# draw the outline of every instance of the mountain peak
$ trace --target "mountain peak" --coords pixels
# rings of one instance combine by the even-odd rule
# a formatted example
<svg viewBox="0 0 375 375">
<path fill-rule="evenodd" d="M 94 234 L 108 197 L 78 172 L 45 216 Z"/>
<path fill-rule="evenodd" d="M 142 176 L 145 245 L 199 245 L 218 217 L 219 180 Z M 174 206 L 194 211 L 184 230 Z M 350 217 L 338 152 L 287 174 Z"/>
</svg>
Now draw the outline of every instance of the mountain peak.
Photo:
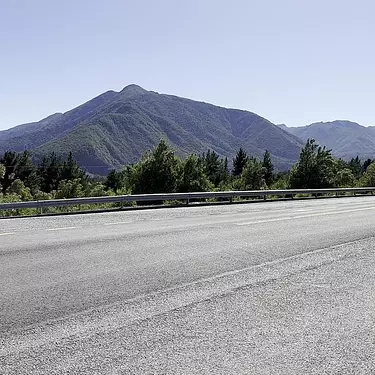
<svg viewBox="0 0 375 375">
<path fill-rule="evenodd" d="M 17 136 L 5 139 L 0 137 L 0 154 L 8 149 L 24 151 L 26 145 L 37 159 L 49 154 L 53 151 L 64 157 L 71 151 L 79 164 L 91 173 L 98 174 L 106 174 L 109 168 L 117 168 L 137 162 L 143 153 L 155 147 L 161 138 L 165 138 L 176 151 L 176 155 L 184 157 L 192 153 L 201 154 L 209 149 L 217 152 L 220 156 L 232 158 L 241 146 L 250 154 L 262 159 L 265 149 L 270 150 L 276 169 L 287 170 L 298 157 L 303 143 L 295 137 L 279 129 L 267 120 L 253 113 L 240 110 L 228 109 L 171 95 L 156 94 L 137 85 L 133 84 L 118 92 L 107 92 L 67 112 L 59 119 L 41 128 L 39 123 L 18 132 Z"/>
<path fill-rule="evenodd" d="M 137 95 L 141 95 L 147 93 L 147 91 L 138 85 L 134 84 L 130 84 L 122 89 L 120 92 L 121 95 L 128 97 L 136 96 Z"/>
</svg>

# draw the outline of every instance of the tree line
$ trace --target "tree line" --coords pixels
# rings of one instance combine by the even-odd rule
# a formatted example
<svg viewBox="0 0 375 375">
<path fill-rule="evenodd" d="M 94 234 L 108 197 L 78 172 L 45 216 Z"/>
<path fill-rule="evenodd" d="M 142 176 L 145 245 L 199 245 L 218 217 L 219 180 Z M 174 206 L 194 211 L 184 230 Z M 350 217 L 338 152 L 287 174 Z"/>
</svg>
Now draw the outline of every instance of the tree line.
<svg viewBox="0 0 375 375">
<path fill-rule="evenodd" d="M 228 159 L 220 157 L 216 152 L 211 150 L 199 155 L 191 154 L 184 159 L 179 158 L 164 139 L 156 147 L 143 155 L 139 161 L 120 170 L 112 170 L 106 178 L 90 176 L 76 163 L 71 152 L 65 161 L 53 152 L 38 163 L 33 162 L 31 155 L 28 151 L 21 153 L 7 151 L 0 159 L 0 200 L 5 202 L 47 199 L 99 196 L 122 194 L 159 193 L 234 190 L 282 189 L 375 186 L 375 163 L 370 159 L 363 161 L 358 157 L 346 161 L 334 158 L 330 150 L 320 146 L 312 139 L 306 142 L 295 165 L 287 172 L 275 172 L 270 153 L 266 150 L 261 160 L 247 154 L 246 150 L 240 148 L 230 165 Z"/>
</svg>

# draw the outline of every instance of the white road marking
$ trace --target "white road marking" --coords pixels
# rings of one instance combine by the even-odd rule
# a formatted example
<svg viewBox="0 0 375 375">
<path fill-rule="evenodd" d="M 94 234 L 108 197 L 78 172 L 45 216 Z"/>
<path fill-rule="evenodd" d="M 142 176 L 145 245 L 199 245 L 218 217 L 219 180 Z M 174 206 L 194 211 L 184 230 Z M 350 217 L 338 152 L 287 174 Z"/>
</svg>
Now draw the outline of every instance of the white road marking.
<svg viewBox="0 0 375 375">
<path fill-rule="evenodd" d="M 133 222 L 129 221 L 125 221 L 121 222 L 117 222 L 109 223 L 105 223 L 102 225 L 108 226 L 117 225 L 130 224 Z"/>
<path fill-rule="evenodd" d="M 7 233 L 0 233 L 0 236 L 5 236 L 14 235 L 17 233 L 13 232 L 9 232 Z"/>
<path fill-rule="evenodd" d="M 347 210 L 336 211 L 324 212 L 312 214 L 300 215 L 275 218 L 260 220 L 251 221 L 251 222 L 238 223 L 235 225 L 242 226 L 265 223 L 270 222 L 284 221 L 291 220 L 306 218 L 323 216 L 330 215 L 334 215 L 339 214 L 356 212 L 370 210 L 374 210 L 375 208 L 375 207 L 368 207 L 364 208 Z"/>
<path fill-rule="evenodd" d="M 78 229 L 78 227 L 63 227 L 59 228 L 51 228 L 45 229 L 48 231 L 58 231 L 67 230 Z"/>
<path fill-rule="evenodd" d="M 250 222 L 238 223 L 235 225 L 242 226 L 250 225 L 254 224 L 258 224 L 271 222 L 284 221 L 293 219 L 293 217 L 282 217 L 280 218 L 267 219 L 261 220 L 252 221 Z"/>
</svg>

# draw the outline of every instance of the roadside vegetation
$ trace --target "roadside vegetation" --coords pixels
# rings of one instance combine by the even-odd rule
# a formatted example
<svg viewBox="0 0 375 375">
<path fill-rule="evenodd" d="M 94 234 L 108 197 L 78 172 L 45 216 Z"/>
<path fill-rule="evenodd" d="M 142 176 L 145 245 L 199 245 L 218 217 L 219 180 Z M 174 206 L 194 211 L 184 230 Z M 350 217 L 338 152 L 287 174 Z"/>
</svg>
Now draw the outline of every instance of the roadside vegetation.
<svg viewBox="0 0 375 375">
<path fill-rule="evenodd" d="M 363 161 L 357 157 L 347 161 L 333 158 L 330 150 L 320 146 L 313 140 L 308 140 L 301 152 L 299 159 L 289 172 L 275 172 L 269 151 L 265 152 L 263 159 L 259 160 L 247 154 L 246 150 L 240 149 L 232 161 L 221 157 L 215 152 L 210 150 L 200 155 L 191 154 L 184 160 L 180 159 L 163 139 L 157 147 L 149 151 L 135 164 L 126 166 L 121 170 L 112 170 L 106 178 L 89 175 L 79 167 L 71 153 L 65 161 L 53 152 L 38 164 L 34 163 L 29 152 L 17 153 L 8 150 L 0 159 L 0 202 L 8 202 L 72 198 L 130 194 L 237 190 L 317 188 L 342 187 L 366 187 L 375 185 L 375 163 L 370 159 Z"/>
</svg>

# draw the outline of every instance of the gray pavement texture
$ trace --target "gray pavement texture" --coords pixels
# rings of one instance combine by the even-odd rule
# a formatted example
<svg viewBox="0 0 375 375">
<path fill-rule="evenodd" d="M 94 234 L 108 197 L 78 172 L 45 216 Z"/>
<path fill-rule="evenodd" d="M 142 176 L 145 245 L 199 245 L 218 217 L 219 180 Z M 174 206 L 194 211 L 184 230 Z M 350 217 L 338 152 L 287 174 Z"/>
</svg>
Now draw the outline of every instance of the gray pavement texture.
<svg viewBox="0 0 375 375">
<path fill-rule="evenodd" d="M 348 198 L 138 211 L 81 215 L 0 220 L 0 374 L 375 374 L 375 197 Z"/>
</svg>

